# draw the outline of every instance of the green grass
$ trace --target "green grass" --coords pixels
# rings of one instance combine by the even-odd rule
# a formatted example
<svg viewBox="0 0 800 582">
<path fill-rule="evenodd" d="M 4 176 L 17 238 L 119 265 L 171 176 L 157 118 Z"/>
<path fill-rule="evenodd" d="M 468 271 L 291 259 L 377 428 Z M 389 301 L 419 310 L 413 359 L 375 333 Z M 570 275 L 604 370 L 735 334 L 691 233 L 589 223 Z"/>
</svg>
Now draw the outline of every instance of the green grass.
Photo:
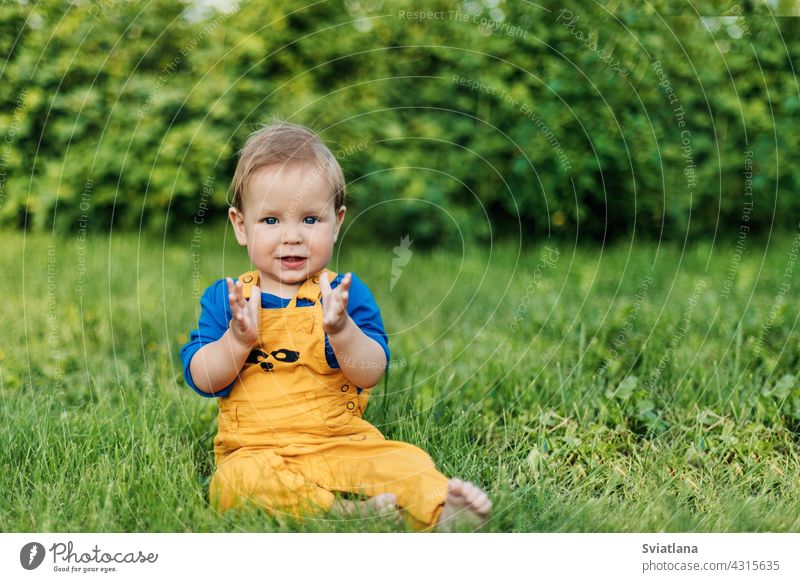
<svg viewBox="0 0 800 582">
<path fill-rule="evenodd" d="M 644 245 L 576 248 L 560 243 L 558 260 L 542 267 L 543 244 L 520 251 L 510 244 L 458 252 L 416 250 L 390 293 L 392 250 L 368 248 L 345 239 L 332 267 L 352 270 L 373 289 L 390 335 L 393 366 L 371 401 L 366 416 L 390 438 L 409 441 L 428 451 L 444 473 L 475 481 L 489 490 L 496 507 L 489 531 L 800 531 L 800 391 L 795 378 L 800 351 L 791 301 L 798 283 L 776 304 L 793 240 L 785 236 L 772 239 L 767 252 L 750 242 L 728 297 L 721 294 L 733 260 L 733 248 L 705 243 L 689 247 Z M 2 233 L 0 324 L 6 333 L 0 346 L 1 458 L 0 484 L 5 493 L 0 516 L 1 531 L 391 531 L 393 526 L 377 521 L 309 519 L 301 523 L 273 519 L 254 509 L 218 515 L 206 503 L 216 411 L 215 401 L 199 397 L 184 384 L 178 352 L 200 314 L 192 283 L 203 289 L 217 278 L 248 269 L 247 253 L 210 228 L 201 236 L 199 280 L 194 281 L 189 237 L 167 244 L 129 234 L 90 238 L 84 248 L 77 239 Z M 76 291 L 83 257 L 86 267 L 83 292 Z M 700 279 L 707 284 L 689 303 Z"/>
</svg>

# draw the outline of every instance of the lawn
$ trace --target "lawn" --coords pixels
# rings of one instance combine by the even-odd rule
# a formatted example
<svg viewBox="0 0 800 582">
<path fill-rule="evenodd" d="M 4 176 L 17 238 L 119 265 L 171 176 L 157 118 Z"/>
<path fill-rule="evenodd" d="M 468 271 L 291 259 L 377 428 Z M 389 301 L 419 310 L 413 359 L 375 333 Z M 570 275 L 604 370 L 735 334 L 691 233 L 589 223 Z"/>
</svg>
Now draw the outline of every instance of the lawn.
<svg viewBox="0 0 800 582">
<path fill-rule="evenodd" d="M 389 438 L 409 441 L 428 451 L 444 473 L 475 481 L 488 490 L 496 505 L 489 531 L 800 531 L 800 391 L 796 377 L 800 348 L 791 296 L 797 296 L 792 234 L 761 243 L 749 241 L 741 254 L 732 245 L 625 243 L 608 246 L 548 242 L 521 249 L 510 243 L 431 251 L 411 247 L 411 259 L 393 272 L 394 251 L 343 239 L 330 268 L 353 271 L 370 286 L 382 310 L 392 352 L 390 371 L 375 391 L 366 415 Z M 0 232 L 2 280 L 0 367 L 2 489 L 6 492 L 0 513 L 1 531 L 397 531 L 397 526 L 377 520 L 279 520 L 252 509 L 218 515 L 207 503 L 216 413 L 215 401 L 198 396 L 184 383 L 179 353 L 199 315 L 199 293 L 219 277 L 249 269 L 247 255 L 219 228 L 205 228 L 193 247 L 189 236 L 170 241 L 134 234 L 92 235 L 87 239 Z"/>
</svg>

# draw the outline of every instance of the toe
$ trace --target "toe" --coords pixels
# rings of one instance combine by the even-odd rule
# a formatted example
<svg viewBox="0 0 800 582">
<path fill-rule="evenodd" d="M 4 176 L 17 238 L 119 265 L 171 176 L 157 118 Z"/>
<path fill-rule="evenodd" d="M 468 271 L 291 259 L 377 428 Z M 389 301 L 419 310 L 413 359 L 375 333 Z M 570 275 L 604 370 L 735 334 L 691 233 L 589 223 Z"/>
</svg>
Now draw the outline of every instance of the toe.
<svg viewBox="0 0 800 582">
<path fill-rule="evenodd" d="M 461 480 L 453 478 L 448 483 L 448 489 L 450 493 L 459 496 L 463 495 L 463 483 Z"/>
<path fill-rule="evenodd" d="M 392 508 L 397 504 L 397 499 L 395 494 L 388 493 L 384 494 L 378 495 L 372 498 L 373 504 L 377 507 L 382 509 L 387 508 Z"/>
<path fill-rule="evenodd" d="M 476 488 L 472 483 L 468 483 L 465 489 L 465 496 L 470 504 L 475 504 L 479 498 L 480 490 Z"/>
</svg>

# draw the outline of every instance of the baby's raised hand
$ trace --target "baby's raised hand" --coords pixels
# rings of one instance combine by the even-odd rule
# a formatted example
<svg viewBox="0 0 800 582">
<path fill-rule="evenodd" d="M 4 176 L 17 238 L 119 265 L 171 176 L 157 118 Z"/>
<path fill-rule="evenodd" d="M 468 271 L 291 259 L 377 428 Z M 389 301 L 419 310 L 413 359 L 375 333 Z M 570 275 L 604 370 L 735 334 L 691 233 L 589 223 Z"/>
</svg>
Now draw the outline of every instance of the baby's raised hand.
<svg viewBox="0 0 800 582">
<path fill-rule="evenodd" d="M 259 309 L 261 305 L 260 288 L 256 285 L 251 286 L 251 296 L 249 300 L 245 300 L 243 296 L 243 286 L 240 280 L 234 285 L 232 278 L 226 278 L 230 308 L 232 313 L 232 323 L 231 328 L 234 339 L 247 347 L 251 347 L 257 343 L 259 338 L 258 331 Z"/>
<path fill-rule="evenodd" d="M 329 335 L 335 334 L 343 330 L 349 318 L 347 311 L 350 285 L 351 285 L 352 277 L 351 273 L 347 273 L 342 279 L 336 290 L 331 288 L 328 276 L 327 271 L 323 271 L 320 277 L 320 284 L 322 296 L 323 316 L 323 330 Z"/>
</svg>

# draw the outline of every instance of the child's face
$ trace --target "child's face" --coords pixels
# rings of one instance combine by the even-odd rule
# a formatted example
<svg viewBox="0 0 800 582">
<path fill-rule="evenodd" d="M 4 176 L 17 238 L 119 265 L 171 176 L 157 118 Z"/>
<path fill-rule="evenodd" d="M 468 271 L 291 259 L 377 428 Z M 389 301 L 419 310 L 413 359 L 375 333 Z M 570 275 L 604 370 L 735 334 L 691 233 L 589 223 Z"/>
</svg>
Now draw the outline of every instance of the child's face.
<svg viewBox="0 0 800 582">
<path fill-rule="evenodd" d="M 304 281 L 324 268 L 332 257 L 334 243 L 345 214 L 345 206 L 335 210 L 331 188 L 323 172 L 311 164 L 292 163 L 262 167 L 254 174 L 244 194 L 243 214 L 231 207 L 229 214 L 239 244 L 247 247 L 252 263 L 260 272 L 260 287 L 263 291 L 285 297 L 294 295 Z"/>
</svg>

